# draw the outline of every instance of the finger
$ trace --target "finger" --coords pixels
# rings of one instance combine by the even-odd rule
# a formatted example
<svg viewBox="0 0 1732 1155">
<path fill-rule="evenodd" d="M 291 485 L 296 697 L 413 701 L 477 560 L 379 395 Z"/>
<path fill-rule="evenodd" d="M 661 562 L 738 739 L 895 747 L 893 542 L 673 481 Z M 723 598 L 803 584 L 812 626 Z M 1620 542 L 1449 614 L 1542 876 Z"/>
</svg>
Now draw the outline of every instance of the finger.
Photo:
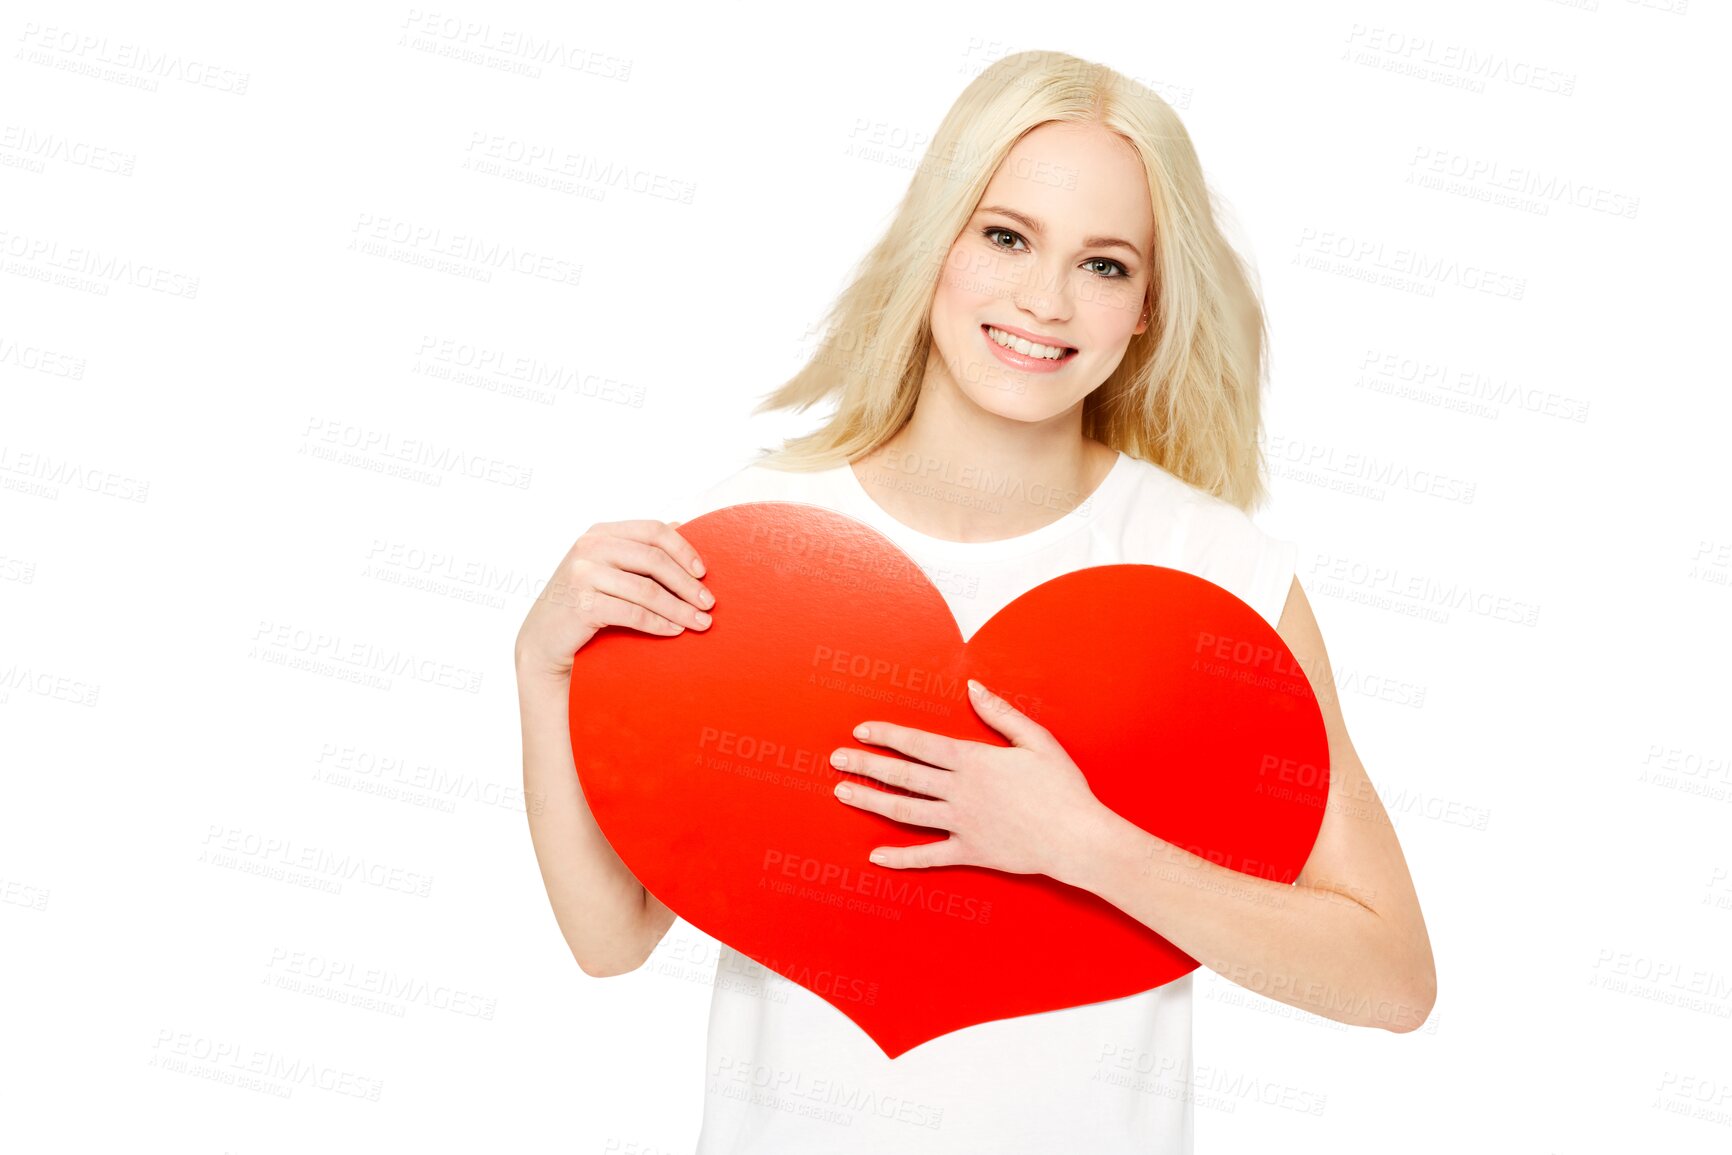
<svg viewBox="0 0 1732 1155">
<path fill-rule="evenodd" d="M 969 698 L 979 716 L 1016 746 L 1028 748 L 1039 748 L 1051 744 L 1053 740 L 1049 730 L 973 679 L 969 679 Z"/>
<path fill-rule="evenodd" d="M 695 577 L 700 578 L 705 574 L 705 566 L 692 545 L 674 528 L 682 522 L 663 523 L 663 529 L 655 536 L 666 551 L 677 559 L 682 566 Z"/>
<path fill-rule="evenodd" d="M 595 588 L 586 592 L 584 612 L 587 620 L 597 626 L 613 625 L 639 630 L 643 632 L 670 635 L 678 634 L 684 631 L 684 626 L 648 609 L 636 601 L 620 598 Z"/>
<path fill-rule="evenodd" d="M 647 611 L 686 628 L 701 630 L 709 629 L 711 619 L 708 614 L 673 596 L 657 580 L 604 563 L 589 563 L 582 567 L 583 581 L 595 590 L 641 606 Z"/>
<path fill-rule="evenodd" d="M 860 783 L 843 781 L 837 784 L 835 795 L 845 804 L 882 815 L 896 822 L 935 829 L 950 830 L 948 823 L 950 809 L 948 803 L 878 790 Z"/>
<path fill-rule="evenodd" d="M 874 720 L 862 724 L 855 732 L 855 737 L 861 741 L 896 749 L 921 762 L 951 770 L 961 769 L 975 743 L 964 742 L 945 736 L 907 726 Z"/>
<path fill-rule="evenodd" d="M 833 753 L 831 764 L 839 769 L 865 775 L 894 786 L 940 800 L 946 799 L 950 781 L 950 772 L 869 751 L 844 748 Z"/>
<path fill-rule="evenodd" d="M 682 569 L 679 562 L 660 545 L 621 535 L 603 536 L 588 552 L 588 559 L 607 563 L 620 570 L 653 578 L 659 589 L 684 600 L 695 610 L 707 611 L 713 608 L 716 600 L 707 587 Z M 690 625 L 696 625 L 694 615 L 688 612 L 681 620 Z M 607 591 L 623 596 L 631 596 L 628 588 Z M 647 596 L 655 596 L 654 591 L 645 590 Z"/>
<path fill-rule="evenodd" d="M 960 841 L 953 836 L 942 840 L 900 847 L 880 847 L 873 850 L 868 858 L 875 864 L 895 869 L 918 868 L 963 864 L 967 860 L 960 847 Z"/>
<path fill-rule="evenodd" d="M 634 541 L 659 550 L 672 562 L 665 574 L 658 573 L 668 588 L 696 604 L 703 605 L 699 591 L 703 589 L 697 579 L 705 575 L 705 568 L 694 547 L 672 527 L 674 523 L 649 520 L 634 520 L 606 524 L 597 528 L 606 530 L 613 538 Z"/>
</svg>

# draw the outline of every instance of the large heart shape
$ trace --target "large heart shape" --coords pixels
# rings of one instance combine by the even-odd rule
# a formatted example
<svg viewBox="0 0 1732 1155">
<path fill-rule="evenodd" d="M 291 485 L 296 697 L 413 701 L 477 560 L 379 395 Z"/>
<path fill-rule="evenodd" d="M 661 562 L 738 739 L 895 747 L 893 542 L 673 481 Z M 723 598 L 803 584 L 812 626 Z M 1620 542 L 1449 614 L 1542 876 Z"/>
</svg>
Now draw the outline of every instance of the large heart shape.
<svg viewBox="0 0 1732 1155">
<path fill-rule="evenodd" d="M 842 776 L 893 791 L 885 782 L 832 769 L 827 758 L 862 720 L 880 719 L 1001 746 L 1009 744 L 967 702 L 966 678 L 976 678 L 1048 728 L 1080 767 L 1099 801 L 1143 829 L 1232 870 L 1291 884 L 1307 860 L 1321 823 L 1328 779 L 1326 729 L 1308 680 L 1275 630 L 1249 605 L 1217 585 L 1181 570 L 1135 563 L 1076 569 L 1023 593 L 965 642 L 943 597 L 909 556 L 869 525 L 817 505 L 773 500 L 728 506 L 683 523 L 679 531 L 702 556 L 716 601 L 711 628 L 667 637 L 607 626 L 575 657 L 569 721 L 580 784 L 606 838 L 646 889 L 695 927 L 821 996 L 865 1030 L 891 1059 L 930 1039 L 973 1024 L 1129 996 L 1186 975 L 1199 964 L 1153 930 L 1094 894 L 1041 875 L 1014 875 L 973 865 L 898 870 L 869 863 L 871 848 L 942 839 L 947 831 L 901 824 L 835 800 L 831 789 Z"/>
</svg>

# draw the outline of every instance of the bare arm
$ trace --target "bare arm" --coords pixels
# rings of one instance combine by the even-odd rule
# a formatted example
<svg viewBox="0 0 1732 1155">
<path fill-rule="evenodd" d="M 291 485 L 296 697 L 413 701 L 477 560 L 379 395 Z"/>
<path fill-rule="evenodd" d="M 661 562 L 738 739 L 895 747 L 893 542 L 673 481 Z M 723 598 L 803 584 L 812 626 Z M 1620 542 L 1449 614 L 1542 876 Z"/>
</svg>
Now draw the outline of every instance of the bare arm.
<svg viewBox="0 0 1732 1155">
<path fill-rule="evenodd" d="M 651 897 L 603 836 L 582 793 L 574 764 L 568 720 L 569 676 L 561 679 L 518 669 L 523 751 L 524 792 L 532 842 L 557 923 L 578 965 L 590 976 L 605 977 L 633 971 L 643 963 L 675 919 L 666 906 Z"/>
<path fill-rule="evenodd" d="M 1243 987 L 1333 1020 L 1403 1032 L 1419 1027 L 1429 1015 L 1437 993 L 1434 960 L 1419 904 L 1395 831 L 1349 739 L 1320 629 L 1296 579 L 1277 629 L 1313 685 L 1325 722 L 1331 763 L 1327 806 L 1313 851 L 1293 886 L 1258 878 L 1210 862 L 1149 833 L 1104 808 L 1089 854 L 1077 856 L 1065 881 L 1099 895 L 1151 927 L 1201 963 Z"/>
<path fill-rule="evenodd" d="M 574 958 L 585 973 L 599 978 L 626 973 L 642 965 L 674 921 L 673 912 L 646 891 L 604 837 L 583 794 L 575 767 L 569 725 L 570 673 L 581 649 L 603 625 L 617 625 L 664 636 L 706 627 L 714 599 L 697 579 L 703 570 L 692 547 L 673 530 L 676 523 L 643 521 L 599 524 L 579 539 L 538 597 L 517 636 L 514 657 L 519 691 L 525 798 L 532 843 L 556 921 Z"/>
</svg>

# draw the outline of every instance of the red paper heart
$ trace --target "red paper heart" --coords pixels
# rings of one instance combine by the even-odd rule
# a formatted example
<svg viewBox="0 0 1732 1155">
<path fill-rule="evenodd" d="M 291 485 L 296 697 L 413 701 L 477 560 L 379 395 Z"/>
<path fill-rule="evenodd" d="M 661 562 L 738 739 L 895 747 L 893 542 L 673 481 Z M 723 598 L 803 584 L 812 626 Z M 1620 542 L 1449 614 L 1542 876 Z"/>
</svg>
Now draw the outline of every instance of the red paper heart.
<svg viewBox="0 0 1732 1155">
<path fill-rule="evenodd" d="M 1321 823 L 1329 773 L 1326 731 L 1308 680 L 1275 630 L 1243 600 L 1194 574 L 1147 564 L 1114 564 L 1071 571 L 1022 593 L 965 643 L 945 600 L 909 556 L 867 524 L 819 506 L 775 500 L 727 506 L 681 524 L 680 532 L 703 557 L 716 603 L 710 628 L 667 637 L 607 626 L 577 655 L 571 679 L 570 729 L 581 786 L 604 835 L 645 888 L 695 927 L 823 997 L 867 1032 L 891 1059 L 939 1035 L 984 1022 L 1130 996 L 1187 974 L 1199 964 L 1160 935 L 1094 894 L 1041 875 L 1015 875 L 972 865 L 895 870 L 868 862 L 871 848 L 944 839 L 948 831 L 902 824 L 836 800 L 831 789 L 843 777 L 897 793 L 883 781 L 831 768 L 829 752 L 845 745 L 906 757 L 852 738 L 856 723 L 877 719 L 1006 747 L 969 704 L 965 679 L 973 677 L 1048 728 L 1085 774 L 1097 799 L 1141 828 L 1228 868 L 1290 884 L 1305 865 Z"/>
</svg>

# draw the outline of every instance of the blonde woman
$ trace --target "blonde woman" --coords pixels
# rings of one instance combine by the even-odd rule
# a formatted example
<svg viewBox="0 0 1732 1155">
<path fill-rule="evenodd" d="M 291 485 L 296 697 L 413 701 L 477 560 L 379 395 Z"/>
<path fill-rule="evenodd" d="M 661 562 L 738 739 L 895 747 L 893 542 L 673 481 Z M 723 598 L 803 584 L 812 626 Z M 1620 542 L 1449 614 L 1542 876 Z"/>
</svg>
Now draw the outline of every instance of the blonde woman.
<svg viewBox="0 0 1732 1155">
<path fill-rule="evenodd" d="M 1169 105 L 1113 71 L 1064 54 L 1026 52 L 999 60 L 969 85 L 945 118 L 891 225 L 828 314 L 822 350 L 759 408 L 837 403 L 833 417 L 711 486 L 680 517 L 757 499 L 819 503 L 872 524 L 931 573 L 967 637 L 1023 591 L 1072 569 L 1131 561 L 1184 569 L 1234 592 L 1274 625 L 1310 679 L 1325 717 L 1331 762 L 1330 801 L 1310 860 L 1292 887 L 1234 872 L 1162 841 L 1103 808 L 1052 736 L 986 687 L 975 707 L 1012 745 L 985 748 L 872 718 L 870 736 L 836 748 L 841 766 L 927 795 L 915 823 L 950 831 L 948 838 L 881 848 L 873 859 L 893 871 L 959 863 L 1050 876 L 1100 895 L 1220 974 L 1261 994 L 1342 1022 L 1405 1033 L 1428 1017 L 1436 980 L 1426 929 L 1398 841 L 1347 735 L 1323 639 L 1295 573 L 1297 547 L 1261 532 L 1248 515 L 1263 497 L 1258 439 L 1264 315 L 1242 265 L 1219 231 L 1197 155 Z M 1192 1135 L 1191 975 L 1131 997 L 981 1024 L 933 1039 L 891 1061 L 849 1018 L 812 992 L 724 946 L 712 1003 L 700 1154 L 1189 1152 Z M 644 962 L 676 918 L 631 875 L 599 832 L 576 781 L 566 722 L 569 669 L 603 625 L 667 634 L 704 627 L 720 607 L 702 586 L 702 563 L 673 520 L 596 524 L 575 543 L 516 641 L 527 790 L 546 799 L 530 828 L 556 918 L 582 970 L 596 976 L 623 974 Z M 836 804 L 884 813 L 898 796 L 856 783 Z"/>
</svg>

